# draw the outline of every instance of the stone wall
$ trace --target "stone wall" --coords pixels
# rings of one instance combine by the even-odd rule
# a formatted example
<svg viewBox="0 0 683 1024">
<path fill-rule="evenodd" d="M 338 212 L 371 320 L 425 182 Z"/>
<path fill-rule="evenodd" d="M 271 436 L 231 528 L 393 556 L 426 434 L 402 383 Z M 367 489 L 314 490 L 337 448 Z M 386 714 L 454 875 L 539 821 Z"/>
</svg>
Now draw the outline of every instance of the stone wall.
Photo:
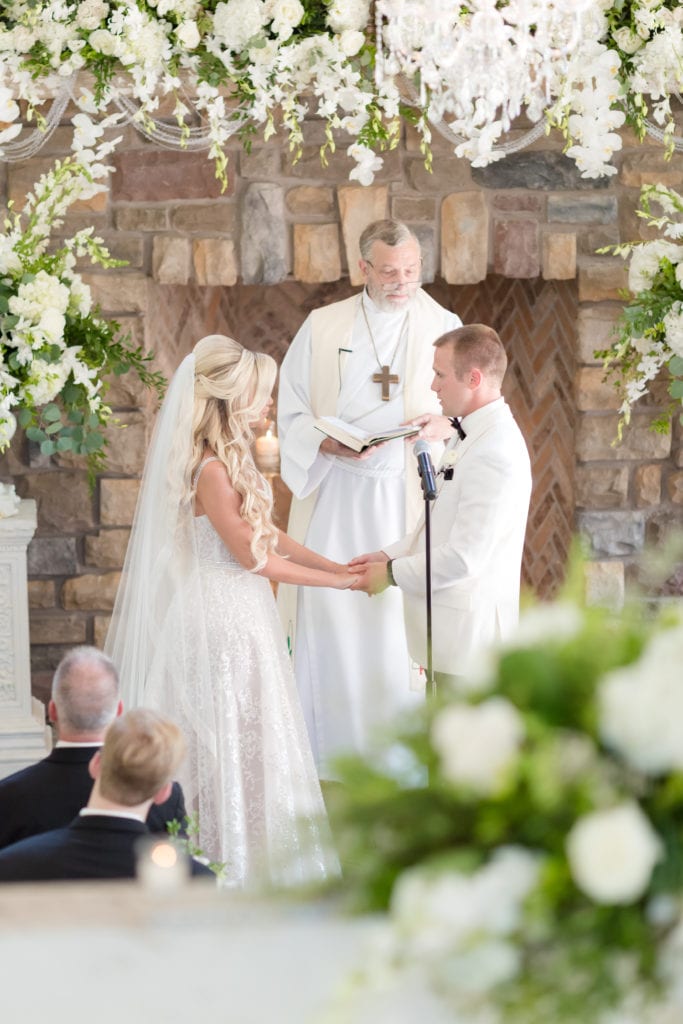
<svg viewBox="0 0 683 1024">
<path fill-rule="evenodd" d="M 433 174 L 425 170 L 416 135 L 408 128 L 399 148 L 388 154 L 374 185 L 365 189 L 347 181 L 352 164 L 341 146 L 320 165 L 321 126 L 310 123 L 301 159 L 294 163 L 286 145 L 275 138 L 247 153 L 231 143 L 228 190 L 222 194 L 206 155 L 158 150 L 129 128 L 115 156 L 111 190 L 68 214 L 64 233 L 91 223 L 126 268 L 85 274 L 101 307 L 157 352 L 159 365 L 169 374 L 200 333 L 231 327 L 230 314 L 216 313 L 237 284 L 252 288 L 252 331 L 237 336 L 246 343 L 261 348 L 260 316 L 269 316 L 269 343 L 281 355 L 305 311 L 297 306 L 296 283 L 324 301 L 330 289 L 359 285 L 357 239 L 367 221 L 388 214 L 409 222 L 422 241 L 426 282 L 474 287 L 492 273 L 503 278 L 576 283 L 577 309 L 566 329 L 576 340 L 574 491 L 578 526 L 587 534 L 594 562 L 590 584 L 600 595 L 618 595 L 638 553 L 648 541 L 659 542 L 683 509 L 683 434 L 677 422 L 669 435 L 656 435 L 647 428 L 651 409 L 638 409 L 621 445 L 615 449 L 616 399 L 592 353 L 607 344 L 627 275 L 621 259 L 594 253 L 597 247 L 642 236 L 643 224 L 634 214 L 640 185 L 656 181 L 683 186 L 683 155 L 665 163 L 660 146 L 639 143 L 626 132 L 615 177 L 586 182 L 561 151 L 561 139 L 550 137 L 487 168 L 476 169 L 452 156 L 449 142 L 435 136 Z M 152 418 L 152 401 L 133 380 L 117 380 L 109 398 L 125 430 L 111 429 L 109 465 L 91 494 L 82 465 L 63 458 L 46 459 L 20 435 L 0 462 L 0 476 L 16 481 L 18 493 L 38 499 L 39 529 L 30 549 L 31 629 L 35 691 L 42 696 L 52 668 L 65 648 L 77 642 L 101 643 L 116 592 Z M 56 156 L 67 153 L 71 131 L 64 125 L 36 157 L 18 165 L 0 165 L 0 196 L 20 204 L 27 191 Z M 283 313 L 268 303 L 269 286 L 285 282 L 296 288 Z M 682 572 L 669 578 L 668 590 L 683 590 Z M 192 301 L 173 303 L 181 290 Z"/>
</svg>

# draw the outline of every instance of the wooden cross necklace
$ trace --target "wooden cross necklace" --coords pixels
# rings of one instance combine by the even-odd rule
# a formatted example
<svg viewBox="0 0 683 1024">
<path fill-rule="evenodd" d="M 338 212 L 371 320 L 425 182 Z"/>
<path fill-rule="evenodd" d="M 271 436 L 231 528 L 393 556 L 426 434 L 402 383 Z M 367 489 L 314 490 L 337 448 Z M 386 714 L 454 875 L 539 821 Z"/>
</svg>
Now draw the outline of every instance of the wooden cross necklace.
<svg viewBox="0 0 683 1024">
<path fill-rule="evenodd" d="M 381 384 L 381 395 L 382 401 L 390 401 L 390 385 L 400 383 L 399 375 L 391 372 L 394 363 L 401 343 L 408 319 L 407 311 L 400 330 L 398 340 L 391 359 L 388 365 L 383 365 L 378 355 L 377 349 L 364 304 L 363 295 L 361 295 L 361 308 L 372 347 L 380 372 L 374 373 L 372 378 L 373 382 Z"/>
</svg>

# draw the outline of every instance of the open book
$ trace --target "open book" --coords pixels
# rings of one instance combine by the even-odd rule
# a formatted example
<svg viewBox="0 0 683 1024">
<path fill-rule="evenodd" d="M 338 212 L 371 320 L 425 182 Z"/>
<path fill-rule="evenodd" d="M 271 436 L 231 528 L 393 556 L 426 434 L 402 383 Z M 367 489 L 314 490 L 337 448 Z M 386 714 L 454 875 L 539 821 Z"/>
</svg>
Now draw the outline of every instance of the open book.
<svg viewBox="0 0 683 1024">
<path fill-rule="evenodd" d="M 316 428 L 329 437 L 360 453 L 367 448 L 390 440 L 412 436 L 419 433 L 420 426 L 406 425 L 391 429 L 378 434 L 368 435 L 361 429 L 338 418 L 325 416 L 317 419 L 314 424 Z"/>
</svg>

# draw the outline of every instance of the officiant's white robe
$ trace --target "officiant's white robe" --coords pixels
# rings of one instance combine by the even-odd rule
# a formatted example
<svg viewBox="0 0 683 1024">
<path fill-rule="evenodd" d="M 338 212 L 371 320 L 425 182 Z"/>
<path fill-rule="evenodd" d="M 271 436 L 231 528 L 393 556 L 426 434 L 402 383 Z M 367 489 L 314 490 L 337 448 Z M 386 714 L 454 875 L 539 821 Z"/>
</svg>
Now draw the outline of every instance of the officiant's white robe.
<svg viewBox="0 0 683 1024">
<path fill-rule="evenodd" d="M 365 293 L 364 302 L 380 361 L 399 375 L 400 384 L 391 386 L 391 400 L 382 402 L 380 387 L 371 377 L 379 370 L 357 296 L 314 311 L 296 335 L 282 365 L 278 399 L 282 478 L 294 494 L 288 533 L 311 548 L 343 564 L 355 555 L 378 549 L 387 537 L 400 536 L 418 519 L 421 502 L 416 462 L 403 440 L 392 441 L 360 463 L 319 453 L 324 435 L 312 425 L 318 415 L 334 415 L 371 433 L 393 427 L 416 415 L 439 408 L 431 388 L 434 339 L 460 324 L 458 316 L 443 309 L 420 289 L 413 301 L 402 333 L 406 311 L 382 312 Z M 296 589 L 280 586 L 279 601 L 284 627 L 294 649 L 295 673 L 313 751 L 322 778 L 333 778 L 328 759 L 344 751 L 367 751 L 374 731 L 390 722 L 400 710 L 419 701 L 423 695 L 412 688 L 400 594 L 388 591 L 370 601 L 365 594 L 304 587 Z M 410 513 L 406 514 L 406 466 L 412 475 Z M 392 359 L 400 334 L 404 334 L 393 364 Z"/>
<path fill-rule="evenodd" d="M 461 424 L 467 435 L 463 441 L 456 436 L 450 440 L 442 457 L 442 468 L 450 462 L 454 477 L 449 481 L 438 475 L 438 496 L 431 506 L 433 671 L 466 676 L 469 663 L 489 642 L 510 636 L 518 621 L 521 564 L 531 489 L 530 460 L 524 439 L 505 401 L 501 398 L 462 418 Z M 425 538 L 423 515 L 414 531 L 396 543 L 381 546 L 392 560 L 392 573 L 404 596 L 406 628 L 410 654 L 424 663 L 427 659 L 425 593 Z"/>
</svg>

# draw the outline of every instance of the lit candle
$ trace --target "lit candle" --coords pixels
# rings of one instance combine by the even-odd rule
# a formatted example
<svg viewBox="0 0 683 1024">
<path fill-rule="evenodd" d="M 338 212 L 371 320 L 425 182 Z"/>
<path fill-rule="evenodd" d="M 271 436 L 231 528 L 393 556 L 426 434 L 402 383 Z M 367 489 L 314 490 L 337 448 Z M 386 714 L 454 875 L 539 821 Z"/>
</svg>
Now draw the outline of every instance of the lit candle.
<svg viewBox="0 0 683 1024">
<path fill-rule="evenodd" d="M 279 462 L 279 442 L 277 436 L 274 435 L 270 427 L 266 433 L 256 438 L 255 443 L 255 453 L 257 464 L 264 469 L 273 469 L 277 470 Z"/>
<path fill-rule="evenodd" d="M 187 880 L 189 876 L 189 860 L 187 854 L 172 843 L 166 840 L 154 840 L 140 844 L 136 867 L 138 880 L 147 890 L 166 891 L 180 888 Z"/>
</svg>

